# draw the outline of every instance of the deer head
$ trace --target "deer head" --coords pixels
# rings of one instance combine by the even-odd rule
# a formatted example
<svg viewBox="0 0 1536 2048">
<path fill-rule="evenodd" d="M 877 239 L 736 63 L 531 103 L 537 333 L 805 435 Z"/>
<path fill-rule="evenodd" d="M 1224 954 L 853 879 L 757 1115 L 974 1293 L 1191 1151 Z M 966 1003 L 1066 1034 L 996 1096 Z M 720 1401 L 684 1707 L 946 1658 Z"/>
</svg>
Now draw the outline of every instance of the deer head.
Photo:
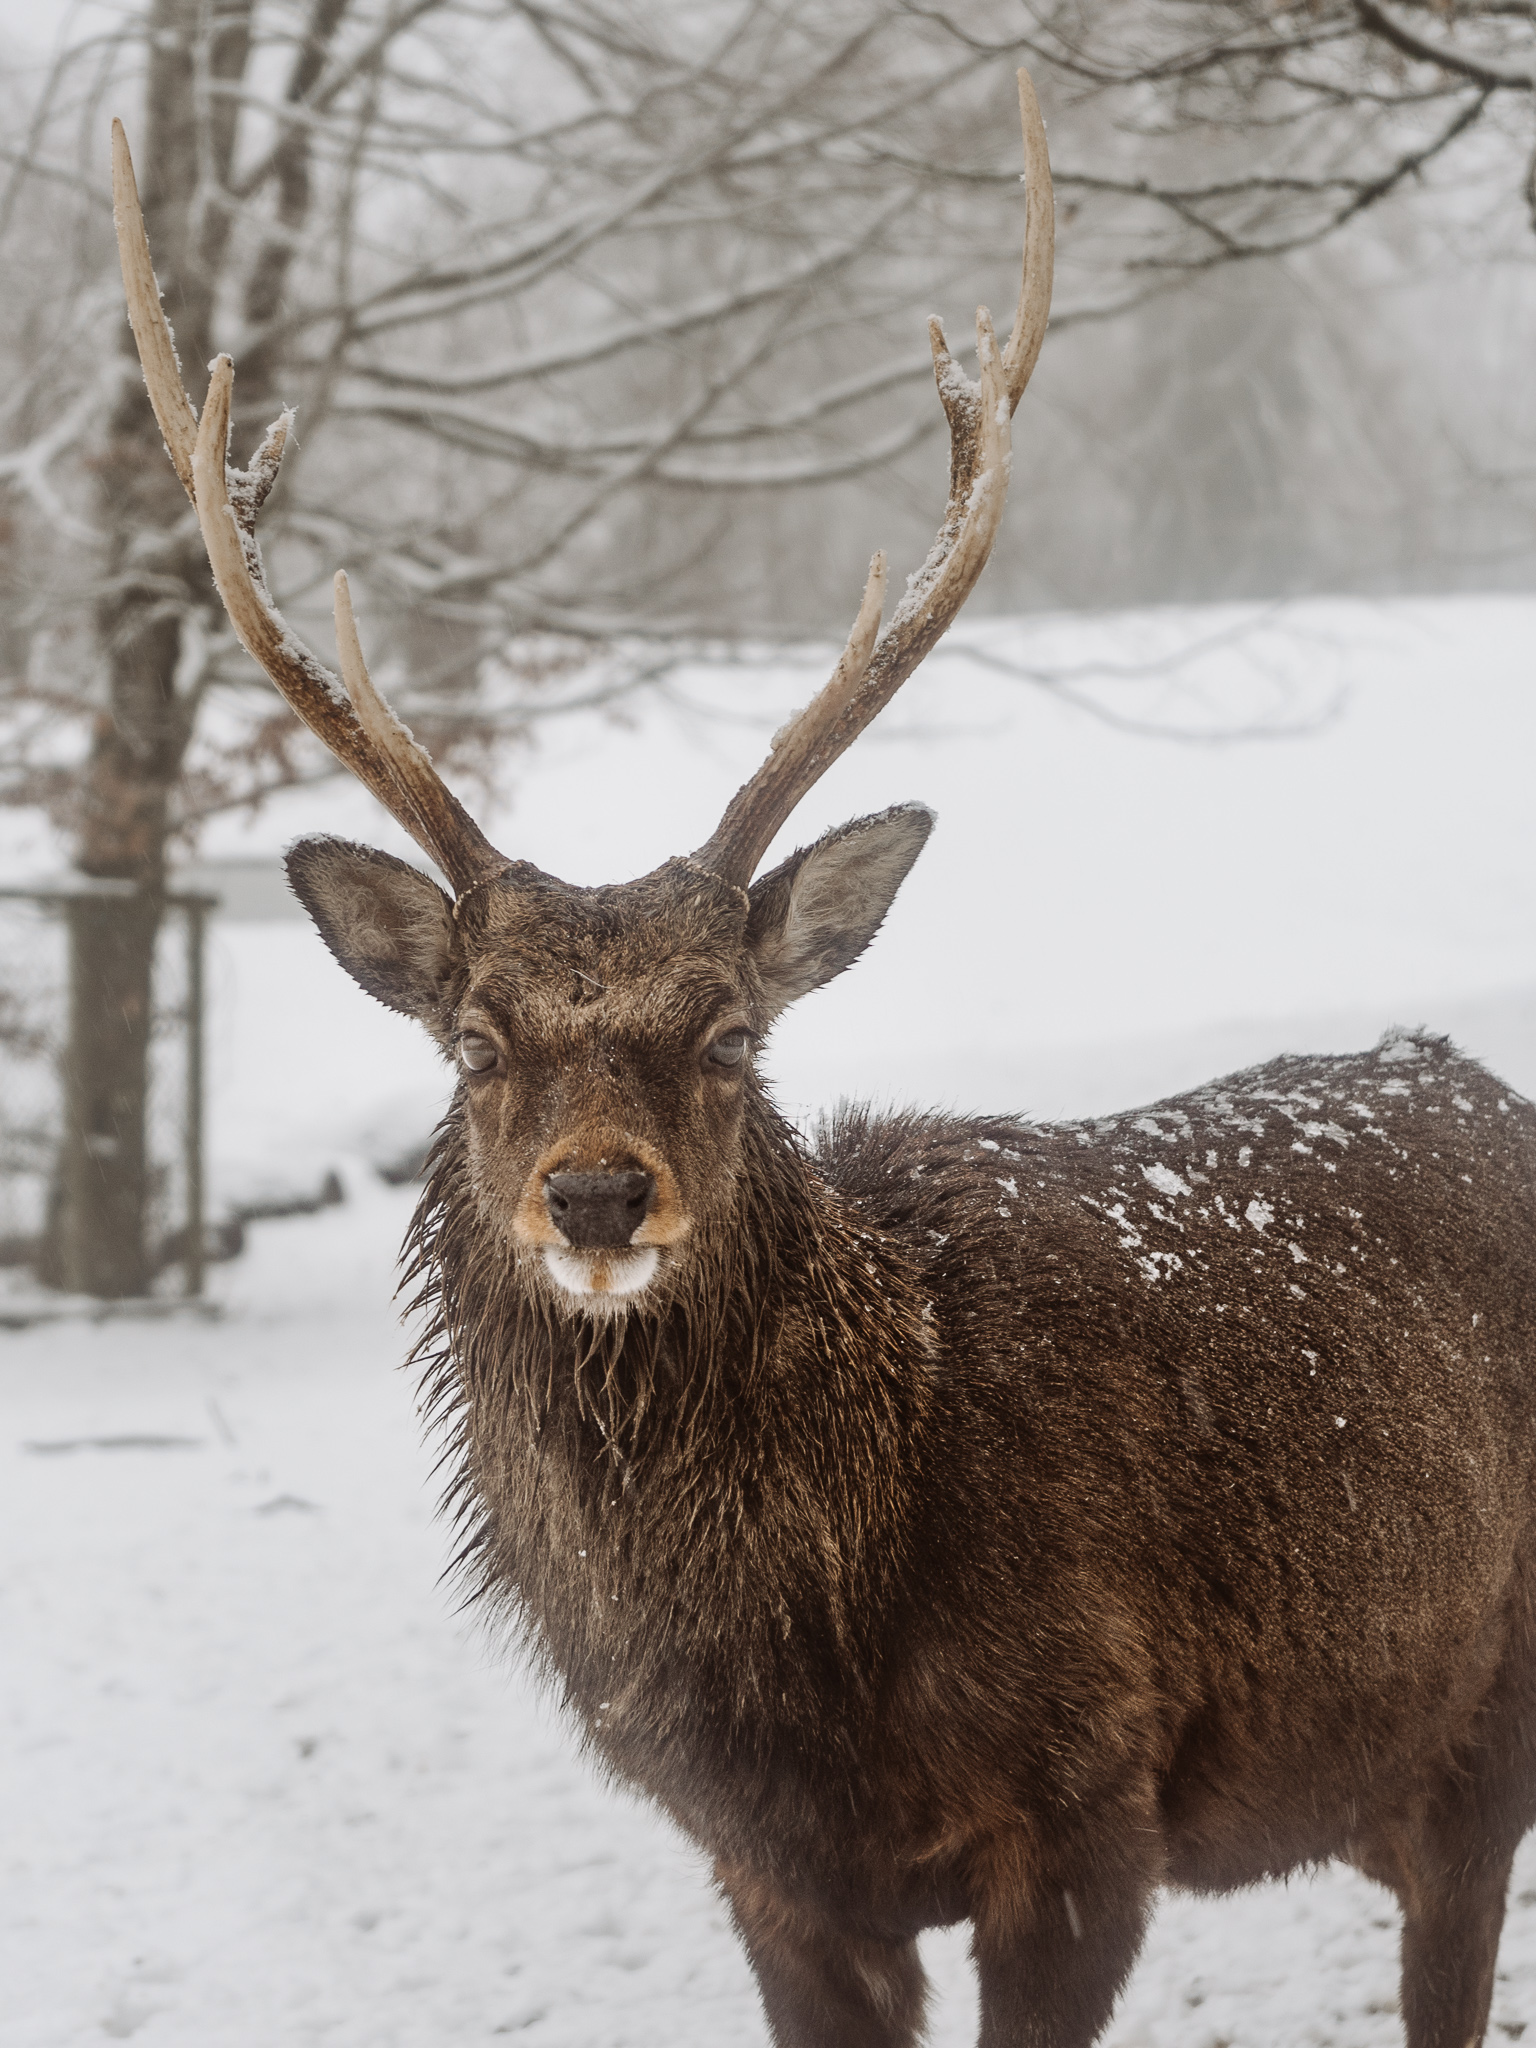
<svg viewBox="0 0 1536 2048">
<path fill-rule="evenodd" d="M 1054 212 L 1043 125 L 1028 75 L 1019 73 L 1027 206 L 1022 292 L 1010 337 L 1000 351 L 986 309 L 977 311 L 979 382 L 972 383 L 950 354 L 938 319 L 929 322 L 938 391 L 950 425 L 950 496 L 934 547 L 882 630 L 885 558 L 875 556 L 853 632 L 827 685 L 776 735 L 764 764 L 731 801 L 710 841 L 636 881 L 594 889 L 573 887 L 492 847 L 369 680 L 343 573 L 334 578 L 339 679 L 292 634 L 268 595 L 255 520 L 277 474 L 292 414 L 282 414 L 243 473 L 227 464 L 233 363 L 218 357 L 200 420 L 188 399 L 154 277 L 125 133 L 114 123 L 114 206 L 130 319 L 166 449 L 195 508 L 217 586 L 237 634 L 296 712 L 436 862 L 455 894 L 386 853 L 326 836 L 301 840 L 287 855 L 290 880 L 338 961 L 369 994 L 423 1023 L 460 1070 L 469 1165 L 481 1211 L 558 1314 L 614 1316 L 679 1284 L 700 1244 L 729 1217 L 742 1170 L 744 1121 L 762 1101 L 752 1050 L 786 1006 L 846 969 L 868 946 L 934 823 L 922 805 L 903 805 L 840 827 L 754 880 L 764 853 L 803 795 L 886 704 L 955 618 L 986 562 L 1005 506 L 1011 421 L 1043 342 L 1051 293 Z"/>
</svg>

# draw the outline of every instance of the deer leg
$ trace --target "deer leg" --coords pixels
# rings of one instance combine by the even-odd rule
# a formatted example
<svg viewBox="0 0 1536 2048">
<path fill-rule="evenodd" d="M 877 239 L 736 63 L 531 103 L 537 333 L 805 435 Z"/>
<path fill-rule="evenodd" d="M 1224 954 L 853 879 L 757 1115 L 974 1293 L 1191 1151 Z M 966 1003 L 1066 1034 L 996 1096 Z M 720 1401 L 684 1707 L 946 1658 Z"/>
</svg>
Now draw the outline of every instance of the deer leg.
<svg viewBox="0 0 1536 2048">
<path fill-rule="evenodd" d="M 978 1909 L 972 1942 L 980 1986 L 981 2019 L 979 2048 L 1087 2048 L 1100 2034 L 1140 1950 L 1155 1882 L 1142 1871 L 1102 1872 L 1034 1884 L 1026 1913 Z"/>
<path fill-rule="evenodd" d="M 1510 1593 L 1503 1658 L 1466 1738 L 1459 1744 L 1452 1765 L 1433 1782 L 1424 1806 L 1397 1838 L 1394 1883 L 1403 1908 L 1401 2003 L 1408 2048 L 1479 2048 L 1488 2024 L 1511 1865 L 1521 1838 L 1536 1820 L 1536 1638 L 1536 1575 L 1522 1558 Z"/>
<path fill-rule="evenodd" d="M 1442 1865 L 1427 1882 L 1422 1878 L 1404 1897 L 1401 2000 L 1407 2048 L 1476 2048 L 1483 2041 L 1489 2014 L 1513 1850 L 1469 1845 L 1463 1858 Z"/>
<path fill-rule="evenodd" d="M 1529 1769 L 1520 1743 L 1499 1740 L 1511 1731 L 1485 1716 L 1486 1746 L 1464 1752 L 1471 1765 L 1443 1777 L 1406 1842 L 1398 1845 L 1396 1885 L 1403 1911 L 1401 2001 L 1407 2048 L 1478 2048 L 1486 2033 L 1513 1854 L 1531 1816 Z"/>
<path fill-rule="evenodd" d="M 1364 1873 L 1396 1891 L 1403 1912 L 1400 1998 L 1407 2048 L 1479 2048 L 1487 2026 L 1511 1865 L 1516 1847 L 1531 1817 L 1528 1778 L 1518 1751 L 1492 1739 L 1480 1750 L 1467 1747 L 1475 1767 L 1445 1774 L 1417 1815 L 1404 1816 L 1357 1843 L 1350 1858 Z"/>
<path fill-rule="evenodd" d="M 775 2048 L 912 2048 L 922 2034 L 926 1988 L 915 1939 L 889 1940 L 844 1926 L 781 1894 L 761 1880 L 738 1871 L 717 1873 L 757 1979 Z"/>
</svg>

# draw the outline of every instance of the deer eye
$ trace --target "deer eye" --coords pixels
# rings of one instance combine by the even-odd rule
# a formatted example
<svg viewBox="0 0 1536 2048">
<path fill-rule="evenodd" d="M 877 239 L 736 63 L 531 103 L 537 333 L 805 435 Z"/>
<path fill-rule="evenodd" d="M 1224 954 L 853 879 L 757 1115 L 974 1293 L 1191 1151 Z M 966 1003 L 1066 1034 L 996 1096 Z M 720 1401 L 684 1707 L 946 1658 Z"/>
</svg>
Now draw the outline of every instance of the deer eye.
<svg viewBox="0 0 1536 2048">
<path fill-rule="evenodd" d="M 469 1071 L 475 1073 L 489 1072 L 496 1064 L 498 1057 L 497 1049 L 493 1042 L 481 1034 L 471 1031 L 461 1034 L 458 1041 L 458 1052 L 461 1063 Z"/>
<path fill-rule="evenodd" d="M 709 1063 L 724 1068 L 734 1068 L 740 1065 L 746 1055 L 748 1035 L 744 1029 L 735 1029 L 725 1033 L 710 1045 L 706 1056 Z"/>
</svg>

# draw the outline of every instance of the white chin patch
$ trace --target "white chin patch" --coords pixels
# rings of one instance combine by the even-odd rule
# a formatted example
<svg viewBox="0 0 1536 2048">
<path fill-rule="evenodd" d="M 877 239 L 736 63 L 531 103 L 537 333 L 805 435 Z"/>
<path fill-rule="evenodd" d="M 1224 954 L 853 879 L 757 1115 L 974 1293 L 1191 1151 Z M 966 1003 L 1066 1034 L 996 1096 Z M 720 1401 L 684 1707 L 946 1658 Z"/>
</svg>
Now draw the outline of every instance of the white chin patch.
<svg viewBox="0 0 1536 2048">
<path fill-rule="evenodd" d="M 546 1268 L 555 1283 L 568 1293 L 590 1303 L 638 1294 L 653 1280 L 660 1263 L 660 1252 L 654 1245 L 627 1249 L 577 1250 L 566 1247 L 544 1249 Z"/>
</svg>

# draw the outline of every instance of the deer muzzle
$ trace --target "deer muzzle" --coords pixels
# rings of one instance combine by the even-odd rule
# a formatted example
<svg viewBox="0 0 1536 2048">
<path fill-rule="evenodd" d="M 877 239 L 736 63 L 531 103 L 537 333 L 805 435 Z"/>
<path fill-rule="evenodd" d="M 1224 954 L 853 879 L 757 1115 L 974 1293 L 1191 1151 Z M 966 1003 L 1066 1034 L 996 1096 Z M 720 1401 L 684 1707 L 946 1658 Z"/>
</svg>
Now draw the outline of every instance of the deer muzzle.
<svg viewBox="0 0 1536 2048">
<path fill-rule="evenodd" d="M 617 1249 L 631 1246 L 635 1233 L 647 1218 L 656 1199 L 656 1181 L 648 1171 L 618 1172 L 557 1172 L 546 1175 L 543 1184 L 544 1202 L 551 1223 L 570 1246 L 577 1249 Z"/>
</svg>

